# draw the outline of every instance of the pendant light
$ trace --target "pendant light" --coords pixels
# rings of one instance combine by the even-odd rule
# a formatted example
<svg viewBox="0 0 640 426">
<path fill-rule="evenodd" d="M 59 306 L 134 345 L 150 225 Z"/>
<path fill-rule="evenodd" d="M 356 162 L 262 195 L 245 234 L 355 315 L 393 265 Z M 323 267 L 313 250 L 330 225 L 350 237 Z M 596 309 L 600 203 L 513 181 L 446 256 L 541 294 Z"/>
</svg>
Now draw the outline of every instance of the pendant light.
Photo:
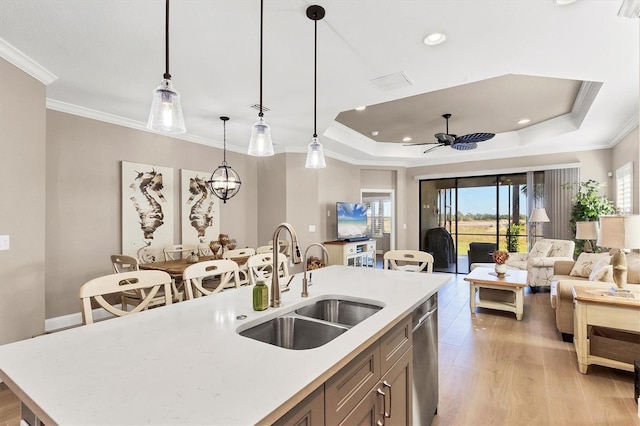
<svg viewBox="0 0 640 426">
<path fill-rule="evenodd" d="M 325 15 L 325 9 L 318 5 L 313 5 L 308 7 L 306 13 L 308 18 L 314 21 L 314 132 L 308 148 L 305 167 L 308 168 L 325 168 L 326 164 L 323 152 L 323 148 L 318 139 L 316 126 L 317 117 L 317 21 L 322 19 Z"/>
<path fill-rule="evenodd" d="M 259 108 L 258 120 L 253 126 L 249 145 L 248 154 L 254 156 L 270 156 L 274 155 L 274 151 L 270 132 L 270 128 L 266 123 L 264 119 L 263 109 L 262 90 L 263 56 L 263 20 L 264 0 L 261 0 L 260 19 L 260 71 L 259 88 L 260 92 L 259 99 Z"/>
<path fill-rule="evenodd" d="M 207 182 L 212 193 L 226 204 L 227 200 L 235 196 L 239 192 L 241 184 L 240 178 L 237 172 L 227 165 L 226 158 L 226 123 L 229 119 L 229 117 L 223 116 L 219 119 L 223 121 L 224 136 L 223 143 L 223 160 L 222 165 L 217 168 L 212 174 L 209 181 Z"/>
<path fill-rule="evenodd" d="M 152 105 L 148 119 L 147 128 L 154 131 L 171 134 L 178 134 L 185 133 L 186 130 L 181 105 L 179 92 L 175 91 L 172 85 L 171 76 L 169 72 L 169 0 L 166 0 L 165 29 L 165 72 L 162 80 L 160 84 L 153 92 Z"/>
</svg>

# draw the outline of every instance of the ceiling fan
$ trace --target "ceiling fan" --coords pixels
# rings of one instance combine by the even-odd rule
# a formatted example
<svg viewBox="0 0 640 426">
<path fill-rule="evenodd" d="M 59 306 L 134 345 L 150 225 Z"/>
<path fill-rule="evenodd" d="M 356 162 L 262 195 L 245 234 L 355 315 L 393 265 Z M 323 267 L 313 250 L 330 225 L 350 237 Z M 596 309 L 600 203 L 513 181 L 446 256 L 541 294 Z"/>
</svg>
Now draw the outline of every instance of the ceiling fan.
<svg viewBox="0 0 640 426">
<path fill-rule="evenodd" d="M 480 142 L 488 140 L 494 137 L 495 133 L 473 133 L 460 136 L 449 133 L 448 120 L 453 115 L 448 113 L 441 116 L 446 120 L 446 133 L 437 133 L 434 135 L 437 140 L 436 142 L 426 142 L 407 144 L 404 146 L 427 145 L 436 145 L 424 151 L 424 154 L 442 146 L 449 146 L 454 149 L 461 150 L 469 150 L 477 148 L 477 142 Z"/>
</svg>

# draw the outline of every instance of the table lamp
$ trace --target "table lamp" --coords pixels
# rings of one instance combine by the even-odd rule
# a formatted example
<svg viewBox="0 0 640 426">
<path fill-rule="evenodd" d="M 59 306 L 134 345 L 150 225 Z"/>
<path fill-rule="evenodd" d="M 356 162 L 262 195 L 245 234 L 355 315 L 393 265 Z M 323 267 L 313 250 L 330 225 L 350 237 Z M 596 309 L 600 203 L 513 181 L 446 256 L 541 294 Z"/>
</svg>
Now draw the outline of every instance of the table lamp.
<svg viewBox="0 0 640 426">
<path fill-rule="evenodd" d="M 579 240 L 585 240 L 583 252 L 590 253 L 594 252 L 591 240 L 597 240 L 599 235 L 599 223 L 595 221 L 580 221 L 576 223 L 576 234 L 575 238 Z"/>
<path fill-rule="evenodd" d="M 618 249 L 613 255 L 612 260 L 614 280 L 619 290 L 623 289 L 627 282 L 627 267 L 626 256 L 622 249 L 636 249 L 640 248 L 640 215 L 626 215 L 622 216 L 614 215 L 604 215 L 600 217 L 600 233 L 597 242 L 599 246 Z"/>
</svg>

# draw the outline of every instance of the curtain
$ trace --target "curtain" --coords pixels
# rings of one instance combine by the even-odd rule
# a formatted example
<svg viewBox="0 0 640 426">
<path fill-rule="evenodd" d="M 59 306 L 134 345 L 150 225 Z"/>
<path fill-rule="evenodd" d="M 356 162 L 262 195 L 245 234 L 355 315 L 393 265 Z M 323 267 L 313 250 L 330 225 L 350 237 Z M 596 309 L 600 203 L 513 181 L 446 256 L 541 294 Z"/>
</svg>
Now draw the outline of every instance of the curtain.
<svg viewBox="0 0 640 426">
<path fill-rule="evenodd" d="M 571 240 L 574 238 L 571 231 L 570 223 L 572 204 L 572 198 L 577 192 L 577 185 L 580 181 L 580 168 L 569 168 L 565 169 L 546 170 L 544 173 L 544 194 L 543 205 L 539 207 L 544 207 L 551 222 L 542 224 L 542 233 L 545 238 L 549 236 L 559 239 Z M 565 188 L 564 184 L 569 184 Z"/>
</svg>

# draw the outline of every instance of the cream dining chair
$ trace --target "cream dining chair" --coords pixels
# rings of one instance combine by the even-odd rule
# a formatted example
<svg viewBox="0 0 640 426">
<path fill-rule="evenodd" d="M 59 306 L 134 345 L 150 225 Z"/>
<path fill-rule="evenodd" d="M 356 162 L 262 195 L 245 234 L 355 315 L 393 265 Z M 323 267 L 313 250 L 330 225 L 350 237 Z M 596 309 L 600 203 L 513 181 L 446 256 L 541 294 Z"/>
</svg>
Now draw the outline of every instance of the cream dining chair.
<svg viewBox="0 0 640 426">
<path fill-rule="evenodd" d="M 163 251 L 165 259 L 165 261 L 182 259 L 187 257 L 191 252 L 198 254 L 198 249 L 195 245 L 178 244 L 176 245 L 171 245 L 164 247 Z"/>
<path fill-rule="evenodd" d="M 239 249 L 229 250 L 223 253 L 222 258 L 225 259 L 234 260 L 238 264 L 239 268 L 239 276 L 240 280 L 239 285 L 244 285 L 249 284 L 248 268 L 247 263 L 249 257 L 256 254 L 256 250 L 252 248 L 243 248 Z"/>
<path fill-rule="evenodd" d="M 117 317 L 139 312 L 148 308 L 160 290 L 164 290 L 164 304 L 169 306 L 172 302 L 171 293 L 171 276 L 164 271 L 144 270 L 146 271 L 132 271 L 102 276 L 88 281 L 81 286 L 79 292 L 82 308 L 82 315 L 84 324 L 90 324 L 94 322 L 92 307 L 92 301 L 96 302 L 100 307 Z M 122 292 L 133 292 L 144 289 L 145 297 L 130 311 L 121 309 L 107 301 L 104 296 L 120 294 Z"/>
<path fill-rule="evenodd" d="M 271 278 L 273 267 L 273 253 L 262 253 L 260 254 L 256 254 L 252 256 L 247 260 L 247 264 L 250 282 L 251 285 L 255 285 L 258 279 L 263 279 L 268 280 Z M 278 265 L 278 276 L 281 278 L 289 275 L 287 263 L 288 263 L 287 257 L 282 253 L 278 253 L 277 263 Z"/>
<path fill-rule="evenodd" d="M 111 260 L 114 274 L 137 271 L 139 270 L 139 265 L 137 259 L 131 256 L 123 255 L 111 255 Z M 136 289 L 134 290 L 130 290 L 122 291 L 121 296 L 121 309 L 128 310 L 128 306 L 130 305 L 134 307 L 138 305 L 146 298 L 147 292 L 145 289 Z M 161 288 L 157 294 L 145 308 L 145 309 L 156 306 L 163 305 L 165 302 L 164 292 Z"/>
<path fill-rule="evenodd" d="M 197 246 L 197 252 L 198 256 L 213 256 L 214 254 L 211 249 L 209 243 L 199 243 Z"/>
<path fill-rule="evenodd" d="M 392 250 L 384 253 L 383 258 L 383 265 L 384 269 L 400 270 L 404 271 L 419 272 L 426 270 L 427 273 L 432 273 L 434 260 L 433 256 L 429 253 L 415 250 Z"/>
<path fill-rule="evenodd" d="M 220 259 L 218 260 L 204 261 L 193 264 L 186 268 L 183 274 L 184 285 L 186 294 L 188 300 L 203 296 L 206 296 L 220 292 L 231 283 L 235 283 L 235 287 L 239 287 L 239 276 L 238 278 L 239 269 L 238 265 L 235 261 L 227 259 Z M 208 288 L 203 285 L 203 282 L 211 283 L 216 279 L 216 288 Z"/>
<path fill-rule="evenodd" d="M 262 245 L 264 246 L 259 246 L 256 250 L 256 254 L 271 253 L 273 250 L 273 246 L 271 245 Z"/>
</svg>

